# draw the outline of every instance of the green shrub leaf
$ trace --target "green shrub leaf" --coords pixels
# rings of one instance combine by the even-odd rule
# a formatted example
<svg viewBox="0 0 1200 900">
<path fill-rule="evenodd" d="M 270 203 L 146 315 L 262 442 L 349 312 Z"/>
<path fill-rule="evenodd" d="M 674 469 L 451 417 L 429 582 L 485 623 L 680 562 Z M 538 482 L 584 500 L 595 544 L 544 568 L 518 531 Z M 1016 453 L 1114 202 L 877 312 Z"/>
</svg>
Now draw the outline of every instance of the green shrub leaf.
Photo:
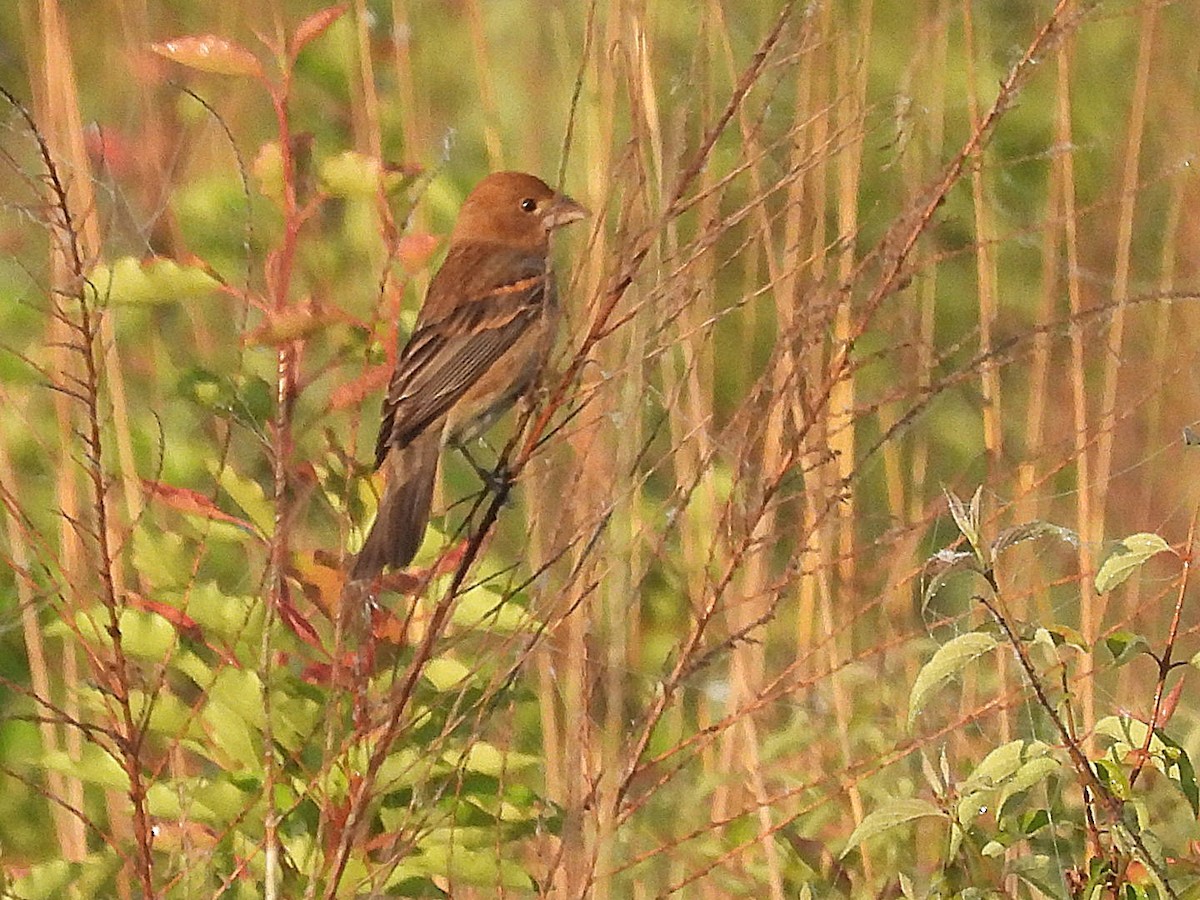
<svg viewBox="0 0 1200 900">
<path fill-rule="evenodd" d="M 204 269 L 194 265 L 184 265 L 167 258 L 158 257 L 145 261 L 130 257 L 123 257 L 108 265 L 97 266 L 89 275 L 89 282 L 99 296 L 112 304 L 157 304 L 172 303 L 209 296 L 220 288 L 220 282 Z"/>
<path fill-rule="evenodd" d="M 1113 549 L 1100 568 L 1095 580 L 1095 590 L 1101 594 L 1109 592 L 1126 580 L 1133 572 L 1151 557 L 1162 552 L 1173 552 L 1169 544 L 1161 537 L 1155 534 L 1142 532 L 1132 535 L 1119 542 Z"/>
<path fill-rule="evenodd" d="M 839 857 L 844 858 L 847 854 L 865 841 L 892 829 L 917 819 L 933 817 L 946 818 L 945 813 L 929 801 L 913 798 L 892 801 L 867 815 L 853 831 Z"/>
<path fill-rule="evenodd" d="M 908 717 L 909 729 L 935 691 L 972 661 L 995 648 L 998 642 L 992 635 L 982 632 L 970 632 L 956 638 L 939 648 L 918 674 L 910 695 L 910 705 Z"/>
<path fill-rule="evenodd" d="M 1143 636 L 1126 631 L 1119 631 L 1107 636 L 1104 640 L 1105 645 L 1114 658 L 1114 664 L 1118 667 L 1122 666 L 1140 654 L 1148 653 L 1150 649 L 1148 642 Z"/>
</svg>

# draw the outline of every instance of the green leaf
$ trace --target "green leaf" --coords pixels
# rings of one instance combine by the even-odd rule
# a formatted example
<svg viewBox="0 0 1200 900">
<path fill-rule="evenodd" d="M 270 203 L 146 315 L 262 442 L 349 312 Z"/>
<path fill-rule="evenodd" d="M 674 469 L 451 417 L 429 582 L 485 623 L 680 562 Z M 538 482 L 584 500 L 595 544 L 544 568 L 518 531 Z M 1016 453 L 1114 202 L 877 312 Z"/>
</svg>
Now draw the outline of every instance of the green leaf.
<svg viewBox="0 0 1200 900">
<path fill-rule="evenodd" d="M 1154 555 L 1164 552 L 1173 552 L 1169 544 L 1161 537 L 1155 534 L 1142 532 L 1132 535 L 1119 542 L 1113 549 L 1100 568 L 1095 578 L 1095 588 L 1098 593 L 1108 593 L 1123 582 L 1139 567 Z"/>
<path fill-rule="evenodd" d="M 324 189 L 332 196 L 344 198 L 361 197 L 369 198 L 377 195 L 381 182 L 381 166 L 379 160 L 354 151 L 345 151 L 326 160 L 320 165 L 319 176 Z"/>
<path fill-rule="evenodd" d="M 478 741 L 472 744 L 461 761 L 462 767 L 469 771 L 496 778 L 537 765 L 541 759 L 536 756 L 498 748 L 494 745 L 483 741 Z M 456 754 L 448 753 L 445 758 L 453 765 L 458 762 Z"/>
<path fill-rule="evenodd" d="M 325 710 L 315 701 L 307 698 L 295 696 L 282 690 L 274 690 L 271 695 L 272 728 L 274 739 L 286 749 L 297 755 L 309 744 Z"/>
<path fill-rule="evenodd" d="M 295 696 L 283 690 L 273 690 L 270 704 L 272 735 L 274 740 L 284 748 L 294 754 L 299 754 L 309 743 L 325 709 L 314 700 Z"/>
<path fill-rule="evenodd" d="M 934 692 L 972 661 L 995 648 L 998 642 L 995 637 L 984 632 L 970 632 L 956 638 L 939 648 L 918 674 L 910 695 L 910 705 L 907 724 L 910 729 Z"/>
<path fill-rule="evenodd" d="M 1175 761 L 1175 767 L 1178 771 L 1177 780 L 1181 791 L 1188 801 L 1194 816 L 1200 815 L 1200 789 L 1197 784 L 1195 770 L 1187 753 L 1181 749 L 1181 753 Z"/>
<path fill-rule="evenodd" d="M 851 834 L 845 847 L 839 855 L 839 859 L 843 858 L 852 850 L 864 842 L 885 832 L 918 819 L 931 817 L 945 819 L 946 815 L 937 807 L 927 801 L 913 798 L 892 801 L 867 815 Z"/>
<path fill-rule="evenodd" d="M 990 751 L 968 777 L 969 782 L 979 781 L 983 783 L 995 785 L 1010 777 L 1019 769 L 1027 755 L 1025 741 L 1018 739 L 999 746 Z M 1042 748 L 1046 746 L 1039 741 L 1028 746 Z"/>
<path fill-rule="evenodd" d="M 964 828 L 957 822 L 951 821 L 947 845 L 946 859 L 951 860 L 956 859 L 960 851 L 965 833 Z"/>
<path fill-rule="evenodd" d="M 284 182 L 283 157 L 281 145 L 276 140 L 262 144 L 251 166 L 251 172 L 259 192 L 275 203 L 277 207 L 283 208 L 285 199 Z"/>
<path fill-rule="evenodd" d="M 214 678 L 212 667 L 198 656 L 185 648 L 180 647 L 173 655 L 171 659 L 171 667 L 177 671 L 183 673 L 202 689 L 206 689 L 212 682 Z"/>
<path fill-rule="evenodd" d="M 1031 836 L 1044 827 L 1050 824 L 1051 820 L 1048 810 L 1041 808 L 1030 811 L 1021 816 L 1019 823 L 1020 833 L 1024 836 Z"/>
<path fill-rule="evenodd" d="M 234 395 L 233 387 L 227 378 L 200 367 L 192 367 L 183 372 L 176 385 L 176 394 L 206 409 L 213 410 L 227 409 L 233 401 Z"/>
<path fill-rule="evenodd" d="M 1046 854 L 1031 853 L 1027 855 L 1021 855 L 1006 861 L 1006 869 L 1047 897 L 1062 896 L 1062 867 L 1059 855 L 1052 858 Z M 1022 897 L 1029 892 L 1022 892 Z"/>
<path fill-rule="evenodd" d="M 245 719 L 227 706 L 220 703 L 209 703 L 203 709 L 201 715 L 209 730 L 213 744 L 231 760 L 239 764 L 242 769 L 256 773 L 262 769 L 262 757 L 255 740 L 256 736 L 248 726 Z M 226 761 L 214 756 L 214 761 L 221 763 Z"/>
<path fill-rule="evenodd" d="M 260 680 L 254 672 L 229 667 L 219 671 L 208 691 L 208 696 L 202 714 L 214 741 L 221 750 L 249 772 L 258 773 L 262 767 L 262 755 L 258 739 L 265 721 Z"/>
<path fill-rule="evenodd" d="M 1167 760 L 1166 769 L 1168 776 L 1177 783 L 1192 809 L 1194 815 L 1200 815 L 1200 789 L 1198 789 L 1194 767 L 1185 749 L 1167 734 L 1162 728 L 1155 729 L 1154 735 L 1165 747 L 1164 756 Z M 1171 776 L 1172 769 L 1177 773 Z"/>
<path fill-rule="evenodd" d="M 124 651 L 132 657 L 157 661 L 164 660 L 176 645 L 177 635 L 175 628 L 164 618 L 156 614 L 132 609 L 124 609 L 117 618 Z M 81 638 L 89 644 L 93 643 L 107 647 L 112 647 L 112 638 L 109 629 L 109 612 L 99 607 L 80 612 L 76 617 L 75 625 Z M 56 622 L 46 628 L 47 635 L 69 639 L 73 636 L 67 624 L 63 622 Z"/>
<path fill-rule="evenodd" d="M 199 808 L 197 816 L 210 809 L 215 816 L 219 817 L 218 821 L 231 821 L 241 816 L 255 799 L 229 780 L 227 775 L 210 780 L 203 778 L 196 779 L 192 788 L 194 800 L 192 808 Z"/>
<path fill-rule="evenodd" d="M 377 778 L 380 789 L 389 792 L 412 786 L 429 777 L 432 762 L 417 749 L 412 747 L 402 747 L 389 754 L 380 766 Z"/>
<path fill-rule="evenodd" d="M 1057 647 L 1066 646 L 1072 647 L 1084 653 L 1090 652 L 1090 645 L 1079 631 L 1069 626 L 1060 624 L 1051 624 L 1044 629 Z"/>
<path fill-rule="evenodd" d="M 236 807 L 231 809 L 222 817 L 195 796 L 197 787 L 205 785 L 204 779 L 186 778 L 167 781 L 157 781 L 147 787 L 147 798 L 151 815 L 160 818 L 178 819 L 182 817 L 212 823 L 231 820 L 243 812 L 245 807 L 245 797 L 241 794 L 242 802 Z"/>
<path fill-rule="evenodd" d="M 983 563 L 982 545 L 980 534 L 980 503 L 982 491 L 982 485 L 976 489 L 969 506 L 964 505 L 961 499 L 951 491 L 944 491 L 951 515 L 961 533 L 967 540 L 978 560 Z"/>
<path fill-rule="evenodd" d="M 507 596 L 488 586 L 481 586 L 467 591 L 459 598 L 451 617 L 453 623 L 460 628 L 482 630 L 500 634 L 509 634 L 534 630 L 535 622 L 517 597 Z"/>
<path fill-rule="evenodd" d="M 151 732 L 175 739 L 190 737 L 196 739 L 203 739 L 203 732 L 198 726 L 193 710 L 175 694 L 167 690 L 160 690 L 149 696 L 144 691 L 135 689 L 130 692 L 130 703 L 135 719 L 140 721 L 148 710 L 147 728 Z"/>
<path fill-rule="evenodd" d="M 920 752 L 920 760 L 924 776 L 927 783 L 931 788 L 934 795 L 940 799 L 947 793 L 947 788 L 948 780 L 940 776 L 924 751 Z M 944 758 L 944 747 L 943 749 L 943 760 Z"/>
<path fill-rule="evenodd" d="M 266 497 L 265 492 L 259 483 L 249 478 L 242 477 L 226 464 L 213 472 L 221 486 L 265 537 L 269 537 L 274 531 L 274 509 L 272 504 Z"/>
<path fill-rule="evenodd" d="M 55 859 L 29 867 L 20 878 L 14 878 L 10 883 L 6 878 L 0 881 L 0 889 L 5 897 L 19 897 L 23 900 L 55 900 L 62 897 L 97 897 L 106 894 L 106 886 L 111 890 L 111 879 L 122 863 L 122 856 L 109 850 L 93 853 L 80 862 L 69 862 L 59 859 Z"/>
<path fill-rule="evenodd" d="M 255 376 L 244 376 L 236 383 L 234 401 L 229 411 L 234 419 L 260 433 L 267 425 L 273 415 L 274 405 L 274 395 L 272 386 L 265 379 Z"/>
<path fill-rule="evenodd" d="M 156 258 L 144 261 L 131 257 L 124 257 L 109 265 L 100 265 L 89 273 L 88 281 L 99 297 L 110 303 L 131 304 L 154 304 L 171 303 L 210 296 L 220 288 L 220 282 L 205 270 L 197 266 L 180 264 L 168 258 Z"/>
<path fill-rule="evenodd" d="M 1033 787 L 1061 770 L 1062 766 L 1058 760 L 1049 756 L 1043 756 L 1029 761 L 1021 767 L 1001 790 L 997 799 L 997 814 L 1002 816 L 1007 812 L 1005 808 L 1011 799 Z"/>
<path fill-rule="evenodd" d="M 1068 528 L 1039 520 L 1030 522 L 1007 529 L 1001 533 L 993 543 L 991 550 L 991 555 L 993 562 L 1005 550 L 1019 543 L 1043 537 L 1051 537 L 1078 547 L 1081 540 L 1076 532 Z"/>
<path fill-rule="evenodd" d="M 1145 723 L 1129 716 L 1105 716 L 1097 722 L 1093 732 L 1098 736 L 1109 738 L 1117 749 L 1118 755 L 1122 755 L 1131 749 L 1143 747 L 1150 728 Z M 1152 753 L 1161 751 L 1161 744 L 1156 744 L 1152 738 L 1150 749 Z"/>
<path fill-rule="evenodd" d="M 1104 640 L 1105 645 L 1113 657 L 1115 666 L 1122 666 L 1139 655 L 1150 651 L 1149 643 L 1143 636 L 1127 631 L 1119 631 L 1107 636 Z"/>
<path fill-rule="evenodd" d="M 982 856 L 990 858 L 998 858 L 1003 856 L 1008 848 L 1002 843 L 995 840 L 991 840 L 986 843 L 980 851 Z"/>
<path fill-rule="evenodd" d="M 470 676 L 471 670 L 459 661 L 445 657 L 430 659 L 422 673 L 424 678 L 439 692 L 443 692 L 455 689 L 461 690 L 465 682 Z"/>
<path fill-rule="evenodd" d="M 933 599 L 952 576 L 960 572 L 973 572 L 978 573 L 978 563 L 973 553 L 965 552 L 957 552 L 948 549 L 944 549 L 930 559 L 929 563 L 934 563 L 943 567 L 931 577 L 923 592 L 920 612 L 924 615 Z"/>
<path fill-rule="evenodd" d="M 175 646 L 177 639 L 176 628 L 166 619 L 158 614 L 133 610 L 125 610 L 119 618 L 123 649 L 131 656 L 151 660 L 164 660 Z"/>
<path fill-rule="evenodd" d="M 391 891 L 390 896 L 408 898 L 444 898 L 448 896 L 446 892 L 437 887 L 431 876 L 413 876 L 399 869 L 390 876 L 385 886 Z"/>
<path fill-rule="evenodd" d="M 404 860 L 406 878 L 421 872 L 451 878 L 456 881 L 482 888 L 504 887 L 510 890 L 527 891 L 533 888 L 533 881 L 517 862 L 497 857 L 493 834 L 490 845 L 478 851 L 464 847 L 461 842 L 440 840 L 435 830 L 422 842 L 421 852 Z"/>
<path fill-rule="evenodd" d="M 1007 779 L 1020 767 L 1026 743 L 1018 739 L 992 749 L 959 786 L 961 797 L 958 805 L 957 816 L 960 824 L 967 827 L 983 812 L 982 808 L 997 786 Z"/>
<path fill-rule="evenodd" d="M 195 562 L 194 548 L 187 547 L 182 536 L 175 532 L 161 530 L 157 525 L 147 519 L 142 521 L 135 527 L 132 537 L 134 564 L 140 576 L 156 587 L 186 584 L 192 574 Z"/>
<path fill-rule="evenodd" d="M 64 751 L 56 751 L 43 754 L 38 762 L 41 767 L 62 773 L 77 778 L 85 783 L 95 785 L 121 793 L 126 793 L 129 789 L 129 777 L 121 763 L 99 747 L 93 744 L 85 744 L 78 760 L 73 759 Z"/>
<path fill-rule="evenodd" d="M 258 376 L 243 375 L 234 380 L 199 367 L 191 367 L 179 378 L 175 389 L 177 394 L 202 408 L 232 419 L 260 434 L 265 429 L 273 410 L 273 396 L 270 384 Z"/>
<path fill-rule="evenodd" d="M 1094 730 L 1097 737 L 1109 738 L 1112 746 L 1116 747 L 1117 756 L 1121 756 L 1136 746 L 1141 746 L 1146 737 L 1146 732 L 1150 730 L 1145 723 L 1125 715 L 1107 715 L 1096 723 Z"/>
<path fill-rule="evenodd" d="M 232 667 L 228 667 L 219 671 L 216 678 L 208 689 L 208 699 L 210 703 L 220 703 L 260 730 L 265 722 L 262 692 L 262 683 L 257 674 L 251 671 Z"/>
<path fill-rule="evenodd" d="M 202 582 L 193 586 L 186 596 L 186 611 L 209 639 L 220 639 L 232 645 L 242 638 L 254 642 L 259 639 L 263 609 L 252 597 L 227 593 L 213 582 Z"/>
<path fill-rule="evenodd" d="M 1121 765 L 1108 758 L 1101 758 L 1093 761 L 1093 766 L 1100 781 L 1105 784 L 1114 796 L 1120 800 L 1129 800 L 1131 789 L 1125 771 Z"/>
<path fill-rule="evenodd" d="M 1004 806 L 1009 798 L 1027 789 L 1061 767 L 1055 759 L 1048 756 L 1050 746 L 1039 741 L 1014 740 L 992 750 L 960 785 L 961 798 L 958 808 L 958 821 L 968 827 L 995 798 L 994 805 L 997 816 L 1002 815 Z"/>
</svg>

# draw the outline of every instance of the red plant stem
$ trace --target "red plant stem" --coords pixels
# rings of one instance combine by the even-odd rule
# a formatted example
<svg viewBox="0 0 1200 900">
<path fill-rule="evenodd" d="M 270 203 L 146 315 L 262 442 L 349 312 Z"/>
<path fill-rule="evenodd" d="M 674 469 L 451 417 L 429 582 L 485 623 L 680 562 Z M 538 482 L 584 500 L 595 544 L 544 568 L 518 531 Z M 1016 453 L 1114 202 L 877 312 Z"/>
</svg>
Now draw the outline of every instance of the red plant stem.
<svg viewBox="0 0 1200 900">
<path fill-rule="evenodd" d="M 1200 506 L 1196 506 L 1190 523 L 1186 548 L 1182 556 L 1182 571 L 1174 610 L 1162 656 L 1157 660 L 1159 671 L 1154 698 L 1153 709 L 1148 728 L 1141 750 L 1128 780 L 1131 788 L 1135 785 L 1149 757 L 1149 751 L 1155 729 L 1159 727 L 1167 677 L 1174 666 L 1172 662 L 1173 651 L 1178 634 L 1184 602 L 1190 580 L 1191 563 L 1198 522 L 1200 518 Z"/>
<path fill-rule="evenodd" d="M 154 897 L 151 836 L 146 803 L 146 791 L 140 770 L 141 728 L 134 718 L 130 702 L 131 693 L 129 663 L 124 653 L 120 621 L 123 604 L 117 594 L 109 536 L 107 488 L 104 470 L 101 425 L 101 373 L 96 357 L 99 313 L 93 311 L 88 295 L 91 285 L 85 280 L 85 267 L 66 187 L 61 181 L 49 147 L 27 111 L 12 95 L 0 88 L 6 100 L 25 120 L 38 145 L 53 200 L 61 220 L 55 224 L 64 241 L 71 273 L 77 284 L 73 298 L 79 303 L 79 345 L 75 348 L 82 358 L 84 366 L 84 390 L 78 394 L 85 406 L 88 427 L 84 433 L 86 469 L 91 484 L 96 522 L 93 537 L 96 543 L 97 566 L 102 584 L 102 600 L 108 615 L 107 631 L 113 646 L 112 670 L 107 680 L 120 713 L 120 723 L 115 742 L 120 754 L 122 767 L 129 780 L 129 796 L 133 810 L 133 828 L 138 851 L 138 873 L 144 896 Z M 63 311 L 64 322 L 70 317 Z"/>
<path fill-rule="evenodd" d="M 289 553 L 290 491 L 290 463 L 292 452 L 292 413 L 296 387 L 298 342 L 290 341 L 280 347 L 277 354 L 276 409 L 272 432 L 274 519 L 269 558 L 270 594 L 266 605 L 260 659 L 264 721 L 263 733 L 265 814 L 264 819 L 264 841 L 266 864 L 264 895 L 268 900 L 275 900 L 279 884 L 278 833 L 280 815 L 275 803 L 275 786 L 278 775 L 273 740 L 271 697 L 272 644 L 271 637 L 275 616 L 286 600 L 286 570 Z M 276 120 L 282 167 L 284 232 L 281 247 L 269 257 L 266 269 L 268 294 L 273 312 L 281 313 L 287 310 L 299 233 L 304 220 L 298 215 L 295 182 L 295 166 L 288 113 L 291 63 L 284 61 L 279 84 L 268 86 Z"/>
</svg>

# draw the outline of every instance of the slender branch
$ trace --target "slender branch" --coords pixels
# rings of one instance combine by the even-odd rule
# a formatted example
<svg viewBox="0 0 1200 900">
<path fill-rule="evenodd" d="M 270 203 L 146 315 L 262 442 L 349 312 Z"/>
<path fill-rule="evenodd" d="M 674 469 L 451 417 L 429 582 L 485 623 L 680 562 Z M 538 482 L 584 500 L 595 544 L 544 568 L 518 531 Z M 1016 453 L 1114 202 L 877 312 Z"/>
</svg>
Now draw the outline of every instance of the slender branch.
<svg viewBox="0 0 1200 900">
<path fill-rule="evenodd" d="M 1173 654 L 1179 631 L 1184 603 L 1190 581 L 1192 557 L 1200 514 L 1200 506 L 1196 506 L 1191 519 L 1185 553 L 1182 557 L 1182 570 L 1173 613 L 1163 653 L 1157 660 L 1159 672 L 1155 690 L 1153 708 L 1144 742 L 1129 778 L 1131 788 L 1135 785 L 1149 758 L 1149 751 L 1155 730 L 1160 726 L 1160 718 L 1163 713 L 1166 679 L 1174 667 Z"/>
<path fill-rule="evenodd" d="M 104 386 L 99 359 L 101 318 L 100 295 L 86 279 L 86 265 L 67 187 L 63 181 L 49 144 L 26 108 L 9 92 L 0 86 L 0 95 L 22 118 L 37 146 L 44 172 L 43 181 L 50 194 L 50 225 L 65 253 L 71 283 L 68 289 L 54 291 L 56 312 L 72 324 L 80 339 L 73 348 L 80 356 L 84 370 L 78 392 L 66 391 L 82 401 L 86 423 L 80 436 L 84 445 L 84 467 L 91 490 L 95 528 L 87 530 L 95 551 L 95 562 L 101 582 L 101 599 L 107 615 L 106 631 L 112 645 L 112 662 L 108 672 L 98 666 L 101 680 L 110 682 L 109 695 L 116 704 L 120 724 L 114 738 L 128 783 L 137 853 L 136 866 L 144 897 L 154 897 L 152 842 L 140 756 L 143 732 L 134 717 L 131 702 L 131 667 L 125 655 L 120 619 L 124 604 L 117 591 L 114 559 L 109 542 L 108 482 L 104 468 L 104 445 L 102 430 Z M 61 304 L 66 300 L 75 306 L 76 319 Z"/>
<path fill-rule="evenodd" d="M 1000 604 L 985 596 L 977 595 L 979 600 L 1001 628 L 1020 663 L 1038 702 L 1055 727 L 1081 784 L 1102 806 L 1113 829 L 1119 829 L 1134 847 L 1141 862 L 1148 867 L 1158 868 L 1158 864 L 1140 835 L 1123 827 L 1124 805 L 1100 779 L 1070 730 L 1047 695 L 1036 670 L 1026 651 L 1023 643 L 1000 608 Z M 988 570 L 982 573 L 990 586 L 995 600 L 1001 597 L 994 571 Z M 1166 873 L 1160 871 L 1159 876 L 1171 898 L 1177 896 L 1166 878 Z"/>
</svg>

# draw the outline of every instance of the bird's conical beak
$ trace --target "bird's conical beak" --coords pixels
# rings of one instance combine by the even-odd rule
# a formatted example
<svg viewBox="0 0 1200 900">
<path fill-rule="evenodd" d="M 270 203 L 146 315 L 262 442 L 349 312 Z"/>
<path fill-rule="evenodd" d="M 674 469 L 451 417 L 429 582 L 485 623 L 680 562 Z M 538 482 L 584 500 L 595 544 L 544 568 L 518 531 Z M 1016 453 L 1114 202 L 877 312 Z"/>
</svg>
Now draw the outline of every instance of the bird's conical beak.
<svg viewBox="0 0 1200 900">
<path fill-rule="evenodd" d="M 559 194 L 546 212 L 543 221 L 546 230 L 550 231 L 583 219 L 589 216 L 590 212 L 583 206 L 568 196 Z"/>
</svg>

